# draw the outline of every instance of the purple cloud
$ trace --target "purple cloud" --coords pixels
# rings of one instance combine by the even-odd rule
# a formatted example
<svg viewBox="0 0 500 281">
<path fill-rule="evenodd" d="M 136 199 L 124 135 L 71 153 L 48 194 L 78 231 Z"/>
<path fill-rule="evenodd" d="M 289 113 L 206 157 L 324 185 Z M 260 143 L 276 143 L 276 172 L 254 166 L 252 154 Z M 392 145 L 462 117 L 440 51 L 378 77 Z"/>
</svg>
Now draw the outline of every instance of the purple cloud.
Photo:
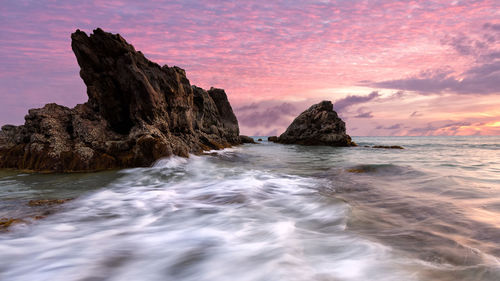
<svg viewBox="0 0 500 281">
<path fill-rule="evenodd" d="M 452 36 L 447 36 L 440 41 L 444 45 L 450 46 L 460 55 L 474 58 L 476 64 L 465 71 L 459 74 L 449 69 L 433 69 L 422 72 L 418 75 L 406 78 L 389 80 L 378 82 L 374 82 L 362 81 L 361 84 L 374 87 L 386 88 L 413 91 L 419 92 L 423 94 L 439 94 L 445 92 L 449 92 L 459 94 L 495 94 L 500 93 L 500 50 L 497 43 L 500 42 L 500 33 L 498 29 L 499 24 L 492 24 L 488 23 L 483 25 L 484 33 L 478 38 L 473 38 L 462 33 Z"/>
<path fill-rule="evenodd" d="M 19 0 L 2 3 L 0 10 L 0 125 L 7 123 L 21 124 L 28 109 L 52 102 L 72 107 L 87 100 L 85 87 L 78 74 L 79 68 L 70 47 L 70 34 L 78 28 L 88 32 L 98 27 L 110 32 L 119 33 L 150 59 L 160 64 L 177 65 L 185 69 L 191 82 L 204 88 L 217 87 L 225 89 L 239 119 L 244 135 L 254 132 L 269 133 L 275 129 L 282 131 L 300 111 L 325 98 L 324 89 L 342 89 L 354 86 L 361 80 L 370 80 L 363 85 L 392 81 L 389 86 L 399 89 L 422 89 L 421 93 L 454 91 L 488 93 L 498 90 L 497 62 L 500 57 L 499 38 L 498 6 L 495 1 L 418 1 L 410 5 L 404 1 L 386 0 L 378 1 L 344 0 L 320 1 L 256 1 L 182 0 L 160 1 L 155 0 L 133 1 L 112 0 L 106 1 Z M 373 126 L 360 117 L 369 117 L 368 111 L 357 112 L 359 107 L 373 102 L 374 116 L 391 116 L 381 121 L 386 125 L 401 122 L 416 108 L 426 108 L 421 103 L 408 98 L 415 93 L 399 91 L 399 94 L 379 96 L 367 101 L 363 95 L 356 95 L 338 100 L 334 110 L 341 111 L 342 118 L 350 118 L 348 128 L 355 126 L 360 134 L 371 132 Z M 272 107 L 278 106 L 287 101 L 298 109 L 290 115 Z M 424 69 L 435 69 L 437 65 L 445 71 L 429 71 L 420 75 L 400 76 Z M 460 112 L 462 108 L 449 106 L 450 111 Z M 417 81 L 393 81 L 416 77 Z M 479 100 L 476 108 L 484 108 L 484 102 Z M 262 118 L 262 126 L 256 126 L 256 120 Z M 498 101 L 491 98 L 491 103 L 498 107 Z M 274 100 L 266 105 L 257 101 Z M 332 90 L 331 96 L 340 97 L 336 91 Z"/>
<path fill-rule="evenodd" d="M 441 40 L 441 44 L 450 46 L 459 54 L 465 56 L 470 56 L 474 58 L 479 62 L 488 62 L 492 59 L 499 58 L 498 54 L 500 51 L 498 44 L 500 41 L 500 31 L 498 28 L 499 24 L 484 23 L 481 31 L 475 36 L 463 34 L 465 33 L 460 33 L 453 35 L 447 35 Z"/>
<path fill-rule="evenodd" d="M 484 29 L 489 29 L 500 32 L 500 24 L 485 23 L 483 26 Z"/>
<path fill-rule="evenodd" d="M 285 117 L 293 116 L 297 115 L 297 108 L 290 103 L 286 102 L 280 104 L 265 108 L 259 108 L 259 106 L 265 107 L 267 105 L 265 103 L 257 104 L 253 104 L 250 106 L 244 106 L 237 109 L 238 120 L 241 125 L 248 127 L 258 127 L 263 126 L 267 128 L 277 125 L 281 125 L 288 122 L 288 119 Z M 244 112 L 249 111 L 251 112 Z"/>
<path fill-rule="evenodd" d="M 334 105 L 334 110 L 338 112 L 342 112 L 346 110 L 349 107 L 358 104 L 365 103 L 374 99 L 380 96 L 379 92 L 374 91 L 369 94 L 370 95 L 364 96 L 354 95 L 350 95 L 344 98 L 338 100 L 334 102 L 333 107 Z"/>
<path fill-rule="evenodd" d="M 357 115 L 354 116 L 354 118 L 373 118 L 372 111 L 368 111 L 365 107 L 362 107 L 357 110 Z"/>
<path fill-rule="evenodd" d="M 371 111 L 369 112 L 360 113 L 357 115 L 353 117 L 357 118 L 373 118 L 372 112 Z"/>
<path fill-rule="evenodd" d="M 279 129 L 274 129 L 270 130 L 265 130 L 263 131 L 259 130 L 250 135 L 254 136 L 275 136 L 279 135 L 278 130 Z"/>
<path fill-rule="evenodd" d="M 388 130 L 397 130 L 402 128 L 403 126 L 403 124 L 399 123 L 397 124 L 396 124 L 389 126 L 384 126 L 380 125 L 375 128 L 378 130 L 383 130 L 381 129 Z"/>
<path fill-rule="evenodd" d="M 252 103 L 247 105 L 246 105 L 235 108 L 235 111 L 239 111 L 254 110 L 259 108 L 259 105 L 256 103 Z"/>
<path fill-rule="evenodd" d="M 419 117 L 423 115 L 417 111 L 415 111 L 411 113 L 410 116 L 411 117 Z"/>
<path fill-rule="evenodd" d="M 372 83 L 371 86 L 383 88 L 397 89 L 420 92 L 424 94 L 437 94 L 445 92 L 451 92 L 459 94 L 493 94 L 500 93 L 500 61 L 492 63 L 484 64 L 474 67 L 463 73 L 463 78 L 453 75 L 444 76 L 440 74 L 427 78 L 410 77 L 410 78 L 390 80 L 380 82 Z"/>
<path fill-rule="evenodd" d="M 409 132 L 414 135 L 427 135 L 436 132 L 436 131 L 445 129 L 450 132 L 457 132 L 458 129 L 463 126 L 468 126 L 472 125 L 472 123 L 464 121 L 460 121 L 458 122 L 448 122 L 440 125 L 435 122 L 427 123 L 427 125 L 423 127 L 419 127 L 410 129 Z"/>
</svg>

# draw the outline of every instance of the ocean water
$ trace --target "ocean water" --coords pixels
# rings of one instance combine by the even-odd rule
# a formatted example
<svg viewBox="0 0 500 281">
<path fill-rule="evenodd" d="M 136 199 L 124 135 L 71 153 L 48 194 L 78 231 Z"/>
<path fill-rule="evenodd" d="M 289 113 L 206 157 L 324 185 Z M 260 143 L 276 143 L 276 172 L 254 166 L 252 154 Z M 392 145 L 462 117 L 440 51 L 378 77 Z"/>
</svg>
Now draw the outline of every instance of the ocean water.
<svg viewBox="0 0 500 281">
<path fill-rule="evenodd" d="M 307 147 L 269 143 L 249 144 L 186 159 L 175 157 L 158 161 L 153 167 L 84 174 L 26 174 L 10 171 L 0 171 L 0 217 L 24 219 L 0 234 L 0 280 L 292 280 L 500 280 L 500 137 L 355 137 L 357 148 Z M 75 198 L 62 206 L 28 206 L 29 199 Z M 365 147 L 373 145 L 402 145 L 405 149 L 376 149 Z M 41 212 L 46 218 L 32 219 Z"/>
</svg>

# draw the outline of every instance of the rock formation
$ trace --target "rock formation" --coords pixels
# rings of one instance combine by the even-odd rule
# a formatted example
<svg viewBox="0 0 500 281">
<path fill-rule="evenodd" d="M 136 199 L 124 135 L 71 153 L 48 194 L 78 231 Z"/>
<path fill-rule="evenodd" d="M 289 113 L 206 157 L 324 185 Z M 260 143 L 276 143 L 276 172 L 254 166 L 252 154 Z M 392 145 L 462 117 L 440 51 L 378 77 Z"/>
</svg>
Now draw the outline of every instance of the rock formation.
<svg viewBox="0 0 500 281">
<path fill-rule="evenodd" d="M 5 125 L 0 132 L 0 168 L 11 168 L 37 170 L 68 171 L 83 171 L 151 165 L 158 158 L 173 155 L 188 156 L 189 153 L 199 153 L 204 150 L 219 149 L 240 143 L 238 123 L 224 90 L 213 88 L 207 91 L 191 85 L 183 69 L 176 67 L 161 66 L 148 60 L 141 52 L 137 51 L 118 34 L 107 33 L 97 28 L 90 36 L 79 30 L 72 34 L 72 47 L 81 68 L 80 75 L 87 87 L 88 101 L 71 109 L 57 104 L 48 104 L 38 109 L 31 109 L 25 119 L 25 124 L 20 126 Z"/>
<path fill-rule="evenodd" d="M 312 106 L 308 109 L 300 114 L 291 124 L 284 133 L 279 136 L 277 142 L 285 144 L 317 145 L 338 146 L 357 146 L 351 139 L 350 136 L 346 134 L 345 123 L 341 120 L 333 109 L 333 104 L 329 101 L 323 101 Z"/>
<path fill-rule="evenodd" d="M 277 142 L 278 141 L 278 137 L 276 136 L 269 136 L 268 139 L 268 141 L 273 142 Z"/>
<path fill-rule="evenodd" d="M 376 146 L 372 146 L 372 148 L 376 148 L 389 149 L 405 149 L 401 146 L 397 145 L 388 146 L 384 145 L 374 145 Z"/>
<path fill-rule="evenodd" d="M 240 135 L 240 142 L 243 143 L 247 143 L 256 144 L 256 143 L 253 138 L 252 138 L 248 136 L 242 135 Z"/>
</svg>

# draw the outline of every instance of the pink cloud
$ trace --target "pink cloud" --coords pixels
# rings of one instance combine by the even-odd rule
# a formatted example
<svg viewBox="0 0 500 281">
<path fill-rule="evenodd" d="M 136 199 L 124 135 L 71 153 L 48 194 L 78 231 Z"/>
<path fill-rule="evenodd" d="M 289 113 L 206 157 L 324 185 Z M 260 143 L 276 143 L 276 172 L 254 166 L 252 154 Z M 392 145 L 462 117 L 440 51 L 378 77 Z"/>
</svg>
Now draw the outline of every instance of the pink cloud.
<svg viewBox="0 0 500 281">
<path fill-rule="evenodd" d="M 235 109 L 255 102 L 272 100 L 280 104 L 288 102 L 299 111 L 312 103 L 325 99 L 340 100 L 349 96 L 366 95 L 383 87 L 408 90 L 419 90 L 415 88 L 398 87 L 394 82 L 412 77 L 425 70 L 450 69 L 454 85 L 462 95 L 477 94 L 474 89 L 460 84 L 476 62 L 477 56 L 466 55 L 458 50 L 467 40 L 490 42 L 489 49 L 497 48 L 490 38 L 476 38 L 479 33 L 493 34 L 497 31 L 499 3 L 493 0 L 475 1 L 364 1 L 180 1 L 20 1 L 10 2 L 0 7 L 0 94 L 3 102 L 0 108 L 0 124 L 11 123 L 19 124 L 29 108 L 53 101 L 70 106 L 86 101 L 85 89 L 78 73 L 79 69 L 70 48 L 70 33 L 79 28 L 88 32 L 97 27 L 120 34 L 152 60 L 161 64 L 176 65 L 185 68 L 192 83 L 205 88 L 212 86 L 225 88 Z M 384 102 L 379 98 L 352 107 L 344 114 L 360 134 L 375 134 L 367 120 L 389 127 L 419 110 L 411 107 L 424 101 L 413 103 L 401 98 Z M 242 124 L 242 132 L 246 134 L 279 131 L 291 117 L 285 113 L 276 123 L 266 121 L 260 126 L 254 127 Z M 360 81 L 373 81 L 364 93 L 337 90 L 359 85 Z M 494 85 L 487 85 L 481 92 L 498 93 Z M 413 119 L 403 123 L 416 128 L 423 125 Z M 500 107 L 500 100 L 493 95 L 490 102 Z M 237 111 L 242 122 L 249 113 Z M 384 118 L 391 111 L 394 119 Z M 373 117 L 356 120 L 355 116 Z M 428 103 L 434 98 L 431 90 Z M 483 74 L 469 73 L 483 78 Z M 461 108 L 456 107 L 454 112 L 461 112 Z M 359 106 L 367 107 L 360 111 Z"/>
</svg>

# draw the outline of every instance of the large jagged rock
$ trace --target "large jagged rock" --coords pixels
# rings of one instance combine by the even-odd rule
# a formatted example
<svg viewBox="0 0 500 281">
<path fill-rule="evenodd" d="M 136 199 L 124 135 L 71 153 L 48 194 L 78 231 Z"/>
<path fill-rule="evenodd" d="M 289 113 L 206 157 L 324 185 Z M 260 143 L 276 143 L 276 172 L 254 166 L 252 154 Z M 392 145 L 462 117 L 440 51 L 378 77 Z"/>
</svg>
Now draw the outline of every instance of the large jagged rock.
<svg viewBox="0 0 500 281">
<path fill-rule="evenodd" d="M 352 141 L 350 136 L 346 134 L 345 123 L 341 120 L 333 109 L 333 104 L 329 101 L 323 101 L 312 106 L 308 109 L 300 114 L 291 124 L 284 133 L 279 136 L 276 142 L 286 144 L 315 145 L 340 146 L 356 146 L 356 144 Z"/>
<path fill-rule="evenodd" d="M 219 149 L 240 143 L 238 123 L 224 90 L 212 88 L 207 91 L 191 85 L 183 69 L 176 67 L 161 66 L 146 59 L 142 53 L 137 51 L 118 34 L 107 33 L 98 28 L 90 36 L 79 30 L 72 34 L 72 47 L 81 68 L 80 75 L 87 87 L 88 102 L 78 105 L 72 109 L 55 104 L 47 104 L 42 108 L 29 110 L 25 124 L 20 126 L 5 125 L 0 132 L 0 168 L 11 168 L 37 170 L 72 171 L 100 170 L 104 169 L 143 166 L 151 165 L 156 159 L 171 155 L 188 156 L 189 153 L 199 153 L 204 150 Z"/>
</svg>

